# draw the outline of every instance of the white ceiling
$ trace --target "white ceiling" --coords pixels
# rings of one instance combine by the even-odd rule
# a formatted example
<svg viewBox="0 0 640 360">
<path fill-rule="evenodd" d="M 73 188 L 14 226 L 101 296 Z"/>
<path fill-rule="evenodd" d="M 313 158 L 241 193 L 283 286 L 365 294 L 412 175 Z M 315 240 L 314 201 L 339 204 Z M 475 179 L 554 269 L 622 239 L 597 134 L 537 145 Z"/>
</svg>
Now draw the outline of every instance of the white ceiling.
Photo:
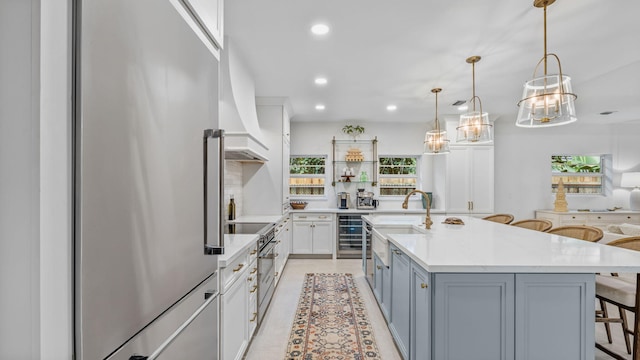
<svg viewBox="0 0 640 360">
<path fill-rule="evenodd" d="M 225 3 L 225 33 L 254 76 L 257 96 L 288 96 L 294 111 L 293 121 L 328 121 L 345 123 L 350 121 L 413 122 L 433 121 L 435 113 L 435 97 L 429 90 L 434 87 L 444 88 L 439 97 L 439 117 L 458 113 L 452 102 L 471 99 L 471 66 L 464 61 L 468 56 L 479 55 L 483 58 L 476 66 L 476 93 L 482 99 L 483 109 L 499 122 L 514 122 L 524 82 L 532 77 L 535 66 L 543 54 L 543 10 L 533 6 L 533 0 L 395 0 L 230 0 Z M 572 77 L 578 120 L 591 123 L 615 123 L 640 120 L 640 0 L 597 1 L 593 0 L 559 0 L 548 8 L 548 51 L 559 55 L 564 73 Z M 311 34 L 309 27 L 317 21 L 325 21 L 332 29 L 323 39 Z M 319 88 L 312 82 L 317 75 L 325 75 L 330 83 Z M 396 104 L 399 109 L 391 114 L 385 109 L 388 104 Z M 314 109 L 317 103 L 325 103 L 326 109 L 321 112 Z M 555 64 L 550 63 L 549 73 L 557 72 Z M 617 111 L 609 116 L 598 115 L 604 111 Z"/>
</svg>

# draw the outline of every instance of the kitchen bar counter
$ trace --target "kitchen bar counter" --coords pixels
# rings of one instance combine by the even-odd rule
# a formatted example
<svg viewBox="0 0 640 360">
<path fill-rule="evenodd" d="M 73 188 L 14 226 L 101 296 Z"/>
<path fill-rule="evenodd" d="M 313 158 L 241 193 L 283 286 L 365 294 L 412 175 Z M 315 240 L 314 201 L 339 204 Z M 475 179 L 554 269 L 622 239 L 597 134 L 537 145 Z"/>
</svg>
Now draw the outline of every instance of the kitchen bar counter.
<svg viewBox="0 0 640 360">
<path fill-rule="evenodd" d="M 389 234 L 389 240 L 429 272 L 483 272 L 506 273 L 524 272 L 531 273 L 549 273 L 640 272 L 640 252 L 631 251 L 561 236 L 500 224 L 471 217 L 461 217 L 466 225 L 452 225 L 442 224 L 444 216 L 433 216 L 433 227 L 424 234 Z M 367 218 L 374 226 L 379 225 L 420 224 L 423 219 L 412 217 L 372 216 Z"/>
<path fill-rule="evenodd" d="M 640 273 L 640 252 L 633 251 L 496 223 L 467 216 L 460 217 L 466 225 L 444 225 L 445 216 L 433 216 L 432 229 L 412 233 L 413 227 L 422 227 L 422 216 L 371 215 L 363 217 L 377 233 L 386 233 L 389 264 L 381 262 L 386 253 L 374 250 L 374 272 L 371 286 L 378 302 L 389 320 L 389 327 L 397 346 L 406 359 L 434 360 L 453 359 L 571 359 L 590 360 L 594 359 L 595 315 L 595 273 L 625 272 Z"/>
</svg>

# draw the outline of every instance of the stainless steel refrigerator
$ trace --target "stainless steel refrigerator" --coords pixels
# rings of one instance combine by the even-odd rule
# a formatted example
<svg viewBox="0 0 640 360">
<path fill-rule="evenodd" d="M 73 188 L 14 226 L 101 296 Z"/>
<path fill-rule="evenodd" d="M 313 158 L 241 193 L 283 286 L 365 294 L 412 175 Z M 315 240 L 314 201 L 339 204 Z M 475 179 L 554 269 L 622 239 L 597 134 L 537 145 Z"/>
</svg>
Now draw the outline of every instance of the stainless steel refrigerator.
<svg viewBox="0 0 640 360">
<path fill-rule="evenodd" d="M 75 177 L 75 280 L 75 358 L 79 360 L 112 359 L 218 359 L 219 305 L 216 255 L 222 248 L 221 221 L 222 207 L 220 194 L 223 187 L 222 131 L 218 131 L 218 62 L 178 11 L 179 2 L 167 0 L 78 0 L 74 2 L 75 104 L 74 135 Z"/>
</svg>

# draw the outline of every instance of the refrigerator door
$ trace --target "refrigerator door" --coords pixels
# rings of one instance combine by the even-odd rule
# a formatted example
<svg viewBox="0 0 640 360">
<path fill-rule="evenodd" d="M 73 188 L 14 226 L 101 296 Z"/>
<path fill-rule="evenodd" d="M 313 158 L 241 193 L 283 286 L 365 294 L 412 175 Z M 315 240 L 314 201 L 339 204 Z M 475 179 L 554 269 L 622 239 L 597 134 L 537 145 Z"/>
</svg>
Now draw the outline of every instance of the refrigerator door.
<svg viewBox="0 0 640 360">
<path fill-rule="evenodd" d="M 203 130 L 216 129 L 218 118 L 218 62 L 168 0 L 83 0 L 76 2 L 76 117 L 74 154 L 76 158 L 75 209 L 76 358 L 90 360 L 106 358 L 217 270 L 217 257 L 204 254 Z M 208 227 L 211 242 L 217 243 L 220 203 L 216 176 L 210 175 Z M 209 170 L 219 168 L 218 157 L 209 153 Z M 217 148 L 209 138 L 209 151 L 214 152 Z"/>
<path fill-rule="evenodd" d="M 218 280 L 211 278 L 195 290 L 141 332 L 111 356 L 107 360 L 184 360 L 188 359 L 209 360 L 218 360 L 218 326 L 214 327 L 211 325 L 219 323 L 220 297 L 215 284 Z"/>
</svg>

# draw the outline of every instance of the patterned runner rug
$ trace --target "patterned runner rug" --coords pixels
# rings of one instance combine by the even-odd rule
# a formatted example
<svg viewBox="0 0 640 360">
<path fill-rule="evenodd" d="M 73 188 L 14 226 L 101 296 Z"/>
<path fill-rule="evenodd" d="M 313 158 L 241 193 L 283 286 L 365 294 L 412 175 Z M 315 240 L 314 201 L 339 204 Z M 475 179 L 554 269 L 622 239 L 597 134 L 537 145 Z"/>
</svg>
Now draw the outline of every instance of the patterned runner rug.
<svg viewBox="0 0 640 360">
<path fill-rule="evenodd" d="M 351 274 L 347 273 L 307 273 L 305 279 L 291 332 L 285 360 L 380 360 L 372 329 L 365 307 Z"/>
</svg>

